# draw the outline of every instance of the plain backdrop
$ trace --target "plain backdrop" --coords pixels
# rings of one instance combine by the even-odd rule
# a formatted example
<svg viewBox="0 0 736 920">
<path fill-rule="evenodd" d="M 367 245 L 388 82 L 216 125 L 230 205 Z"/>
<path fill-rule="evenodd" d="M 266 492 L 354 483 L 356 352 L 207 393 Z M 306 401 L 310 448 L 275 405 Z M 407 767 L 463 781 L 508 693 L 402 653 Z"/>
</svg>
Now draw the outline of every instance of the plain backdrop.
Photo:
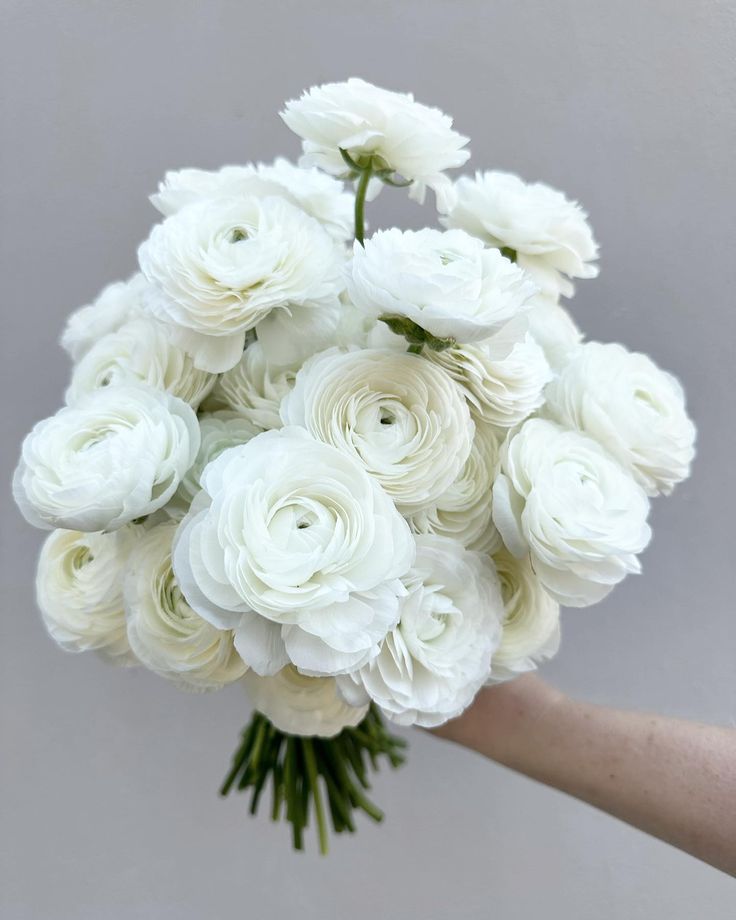
<svg viewBox="0 0 736 920">
<path fill-rule="evenodd" d="M 135 248 L 157 216 L 147 199 L 166 169 L 297 156 L 298 143 L 276 115 L 283 102 L 313 83 L 359 75 L 453 113 L 458 130 L 472 137 L 470 168 L 504 168 L 560 187 L 587 207 L 602 251 L 600 280 L 581 283 L 571 309 L 589 335 L 644 350 L 683 379 L 699 430 L 699 453 L 691 480 L 653 507 L 654 541 L 644 557 L 644 575 L 630 579 L 595 609 L 564 612 L 562 650 L 545 675 L 561 687 L 592 700 L 731 724 L 736 710 L 734 411 L 735 272 L 736 4 L 714 0 L 413 0 L 406 2 L 192 0 L 2 0 L 0 178 L 2 185 L 2 482 L 8 483 L 24 432 L 59 406 L 70 368 L 56 343 L 66 314 L 136 268 Z M 410 732 L 411 758 L 404 770 L 379 776 L 374 793 L 388 814 L 383 827 L 363 823 L 356 838 L 335 841 L 329 859 L 291 853 L 286 827 L 248 817 L 244 799 L 219 800 L 216 791 L 249 708 L 241 689 L 190 697 L 149 673 L 115 671 L 92 656 L 63 655 L 45 635 L 33 601 L 34 560 L 42 537 L 22 521 L 2 486 L 2 775 L 0 914 L 9 920 L 103 920 L 256 917 L 425 918 L 723 920 L 735 916 L 736 882 L 594 810 L 418 732 Z M 434 219 L 398 191 L 386 190 L 369 212 L 370 224 L 416 226 Z"/>
</svg>

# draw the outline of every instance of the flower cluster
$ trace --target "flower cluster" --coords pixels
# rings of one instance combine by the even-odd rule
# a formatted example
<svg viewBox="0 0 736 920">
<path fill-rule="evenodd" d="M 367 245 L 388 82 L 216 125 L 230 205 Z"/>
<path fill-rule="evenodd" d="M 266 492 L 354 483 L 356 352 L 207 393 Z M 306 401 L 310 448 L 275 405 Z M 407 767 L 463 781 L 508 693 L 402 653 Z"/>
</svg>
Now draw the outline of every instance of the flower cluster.
<svg viewBox="0 0 736 920">
<path fill-rule="evenodd" d="M 28 434 L 14 479 L 15 500 L 30 523 L 51 530 L 38 561 L 37 598 L 49 633 L 64 649 L 98 651 L 111 661 L 141 665 L 181 687 L 206 691 L 239 681 L 261 713 L 240 753 L 246 780 L 257 786 L 258 766 L 325 777 L 339 828 L 351 828 L 346 808 L 361 800 L 336 764 L 279 747 L 281 735 L 341 740 L 338 757 L 350 759 L 350 743 L 387 744 L 378 715 L 402 725 L 435 726 L 463 712 L 482 685 L 528 671 L 555 653 L 560 642 L 560 607 L 593 605 L 639 565 L 648 542 L 650 497 L 668 493 L 688 475 L 696 438 L 679 383 L 647 357 L 615 344 L 586 342 L 561 299 L 573 293 L 572 280 L 595 277 L 598 249 L 582 208 L 549 186 L 493 170 L 452 181 L 446 170 L 462 166 L 470 155 L 448 116 L 402 95 L 353 79 L 312 89 L 286 105 L 281 117 L 302 140 L 302 160 L 169 172 L 151 199 L 162 216 L 138 250 L 139 271 L 70 316 L 61 341 L 74 363 L 64 407 Z M 427 186 L 435 191 L 440 226 L 413 231 L 380 229 L 365 239 L 364 207 L 383 184 L 406 187 L 421 202 Z"/>
</svg>

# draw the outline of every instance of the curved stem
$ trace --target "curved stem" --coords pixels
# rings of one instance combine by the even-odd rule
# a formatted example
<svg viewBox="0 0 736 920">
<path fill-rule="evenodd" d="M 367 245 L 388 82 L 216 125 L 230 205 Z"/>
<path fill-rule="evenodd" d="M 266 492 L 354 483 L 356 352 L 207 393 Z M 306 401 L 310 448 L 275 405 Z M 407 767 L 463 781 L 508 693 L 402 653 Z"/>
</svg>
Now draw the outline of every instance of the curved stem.
<svg viewBox="0 0 736 920">
<path fill-rule="evenodd" d="M 356 191 L 355 206 L 355 240 L 364 246 L 364 219 L 365 201 L 368 187 L 373 171 L 370 164 L 361 171 Z"/>
</svg>

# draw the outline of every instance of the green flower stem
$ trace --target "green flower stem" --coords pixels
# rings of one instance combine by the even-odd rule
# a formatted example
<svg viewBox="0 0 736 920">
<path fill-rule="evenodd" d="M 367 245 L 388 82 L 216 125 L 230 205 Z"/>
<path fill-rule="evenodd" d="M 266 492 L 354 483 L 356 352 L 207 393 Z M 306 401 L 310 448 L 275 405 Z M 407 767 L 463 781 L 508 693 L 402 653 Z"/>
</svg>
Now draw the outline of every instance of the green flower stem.
<svg viewBox="0 0 736 920">
<path fill-rule="evenodd" d="M 370 788 L 369 770 L 377 768 L 380 758 L 385 757 L 394 768 L 403 762 L 404 740 L 393 736 L 387 731 L 377 709 L 372 706 L 358 727 L 345 729 L 333 738 L 307 737 L 288 735 L 275 728 L 265 716 L 256 712 L 242 735 L 242 740 L 233 757 L 233 762 L 220 791 L 225 796 L 233 788 L 251 791 L 249 811 L 256 814 L 264 789 L 270 780 L 272 788 L 271 817 L 275 822 L 284 816 L 291 825 L 293 846 L 300 850 L 304 848 L 304 828 L 309 824 L 310 812 L 314 814 L 320 853 L 326 854 L 328 844 L 328 816 L 335 833 L 354 832 L 356 828 L 353 815 L 358 808 L 375 821 L 382 820 L 383 814 L 369 799 L 365 792 Z"/>
<path fill-rule="evenodd" d="M 356 190 L 355 205 L 355 240 L 364 246 L 365 221 L 364 217 L 365 207 L 365 201 L 369 184 L 373 171 L 371 163 L 361 170 Z"/>
</svg>

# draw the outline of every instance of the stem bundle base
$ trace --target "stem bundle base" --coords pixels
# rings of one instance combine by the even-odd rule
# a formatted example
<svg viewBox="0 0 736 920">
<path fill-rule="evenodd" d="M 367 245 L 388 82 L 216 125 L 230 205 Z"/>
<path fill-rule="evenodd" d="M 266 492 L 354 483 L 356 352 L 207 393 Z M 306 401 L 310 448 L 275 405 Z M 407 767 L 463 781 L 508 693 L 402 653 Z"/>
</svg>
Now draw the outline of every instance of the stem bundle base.
<svg viewBox="0 0 736 920">
<path fill-rule="evenodd" d="M 242 742 L 234 755 L 231 768 L 220 790 L 223 797 L 233 789 L 240 791 L 251 790 L 250 813 L 256 814 L 266 785 L 271 787 L 271 816 L 274 821 L 284 818 L 291 824 L 293 847 L 298 850 L 304 850 L 304 832 L 313 814 L 317 831 L 320 852 L 324 855 L 328 852 L 328 818 L 335 833 L 355 832 L 354 814 L 359 809 L 376 821 L 381 821 L 384 815 L 365 794 L 370 789 L 369 769 L 377 770 L 379 757 L 385 757 L 393 768 L 404 763 L 405 740 L 388 732 L 377 709 L 372 705 L 363 721 L 356 728 L 346 728 L 333 738 L 307 737 L 286 734 L 278 729 L 261 713 L 256 712 L 242 734 Z"/>
</svg>

